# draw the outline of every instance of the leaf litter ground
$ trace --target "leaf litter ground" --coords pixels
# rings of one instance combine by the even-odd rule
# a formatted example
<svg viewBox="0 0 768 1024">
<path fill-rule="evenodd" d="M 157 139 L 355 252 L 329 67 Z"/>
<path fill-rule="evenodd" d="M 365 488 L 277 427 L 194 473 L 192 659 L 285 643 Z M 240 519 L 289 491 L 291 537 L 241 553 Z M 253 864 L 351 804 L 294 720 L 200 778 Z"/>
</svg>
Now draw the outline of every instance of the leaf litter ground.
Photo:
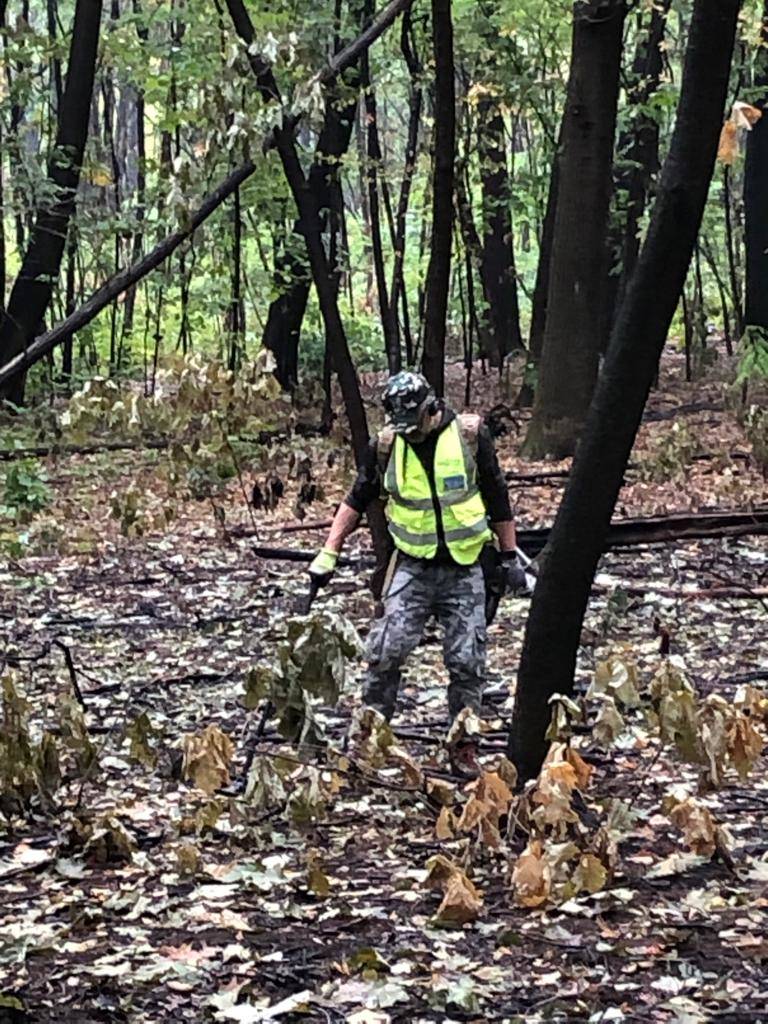
<svg viewBox="0 0 768 1024">
<path fill-rule="evenodd" d="M 150 504 L 164 501 L 157 453 L 59 458 L 51 467 L 59 528 L 50 552 L 9 561 L 0 603 L 4 657 L 25 692 L 33 729 L 59 722 L 75 676 L 96 761 L 63 781 L 52 804 L 24 816 L 6 805 L 0 856 L 0 1020 L 82 1022 L 317 1020 L 365 1022 L 448 1020 L 767 1021 L 768 793 L 763 756 L 745 780 L 733 773 L 699 801 L 733 837 L 731 853 L 696 856 L 663 804 L 682 784 L 695 794 L 697 769 L 683 762 L 634 711 L 615 744 L 598 745 L 588 723 L 577 723 L 575 745 L 592 770 L 583 813 L 605 819 L 612 801 L 629 812 L 618 834 L 618 862 L 596 891 L 525 907 L 511 877 L 526 840 L 519 832 L 496 847 L 454 827 L 471 791 L 451 776 L 441 744 L 446 732 L 445 679 L 435 635 L 430 632 L 409 667 L 395 727 L 399 744 L 430 783 L 414 783 L 413 769 L 385 760 L 375 767 L 285 744 L 263 709 L 245 711 L 242 692 L 250 670 L 271 660 L 305 589 L 302 566 L 253 558 L 250 538 L 232 539 L 206 502 L 185 502 L 167 528 L 125 539 L 110 516 L 109 494 L 133 481 Z M 682 659 L 698 700 L 714 693 L 731 700 L 744 683 L 764 689 L 768 673 L 765 537 L 648 547 L 605 556 L 586 624 L 577 668 L 580 694 L 609 654 L 621 649 L 645 684 L 662 660 L 661 648 Z M 628 479 L 617 515 L 764 504 L 768 492 L 737 422 L 716 408 L 722 396 L 717 380 L 681 385 L 679 362 L 670 361 L 634 455 L 645 469 Z M 258 768 L 283 752 L 284 798 L 252 806 L 225 790 L 206 793 L 183 778 L 182 738 L 205 731 L 230 737 L 236 753 L 218 781 L 242 781 L 250 751 Z M 489 771 L 500 763 L 527 603 L 508 599 L 492 629 L 482 754 Z M 275 512 L 257 514 L 261 542 L 312 549 L 323 533 L 279 533 L 297 495 L 280 448 L 274 466 L 287 490 Z M 358 570 L 344 569 L 320 605 L 366 629 L 371 608 Z M 309 514 L 327 515 L 344 490 L 343 457 L 326 463 L 336 441 L 302 444 L 326 493 Z M 550 523 L 561 490 L 551 482 L 514 493 L 522 525 Z M 356 706 L 359 665 L 337 708 L 319 712 L 332 748 L 339 749 Z M 505 469 L 536 472 L 513 455 L 526 417 L 509 411 L 499 448 Z M 468 923 L 450 928 L 435 915 L 450 884 L 469 907 Z M 221 499 L 227 526 L 252 524 L 236 485 Z M 452 864 L 440 893 L 425 885 L 427 861 L 441 854 Z M 477 378 L 476 408 L 497 406 L 504 392 Z M 742 600 L 716 595 L 724 584 L 745 594 Z M 667 416 L 707 399 L 713 408 Z M 440 810 L 453 785 L 455 816 Z M 360 555 L 367 541 L 357 534 L 348 549 Z"/>
</svg>

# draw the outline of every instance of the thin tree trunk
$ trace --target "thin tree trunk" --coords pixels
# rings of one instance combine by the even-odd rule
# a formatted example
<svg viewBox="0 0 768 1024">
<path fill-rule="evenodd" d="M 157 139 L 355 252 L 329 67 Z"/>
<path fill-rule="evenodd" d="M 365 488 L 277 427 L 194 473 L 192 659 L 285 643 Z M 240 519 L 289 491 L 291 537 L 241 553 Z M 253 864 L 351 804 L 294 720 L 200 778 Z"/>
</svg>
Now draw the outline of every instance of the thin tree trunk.
<svg viewBox="0 0 768 1024">
<path fill-rule="evenodd" d="M 560 144 L 559 140 L 553 156 L 546 207 L 539 244 L 539 256 L 532 303 L 532 314 L 529 338 L 528 355 L 522 386 L 515 404 L 521 408 L 530 407 L 533 403 L 535 394 L 534 379 L 538 374 L 544 342 L 552 256 L 560 179 Z"/>
<path fill-rule="evenodd" d="M 245 353 L 245 334 L 244 311 L 242 292 L 242 222 L 240 192 L 239 188 L 234 194 L 233 213 L 232 268 L 232 290 L 228 325 L 230 337 L 229 368 L 234 374 L 240 369 Z"/>
<path fill-rule="evenodd" d="M 678 114 L 646 240 L 617 321 L 566 490 L 543 558 L 526 628 L 510 740 L 510 752 L 523 780 L 536 776 L 545 755 L 552 694 L 571 694 L 582 624 L 596 570 L 644 408 L 688 270 L 710 187 L 726 96 L 740 0 L 695 0 L 689 35 Z"/>
<path fill-rule="evenodd" d="M 76 283 L 75 279 L 77 248 L 76 235 L 71 224 L 68 237 L 66 255 L 65 314 L 66 319 L 73 314 L 76 306 Z M 69 389 L 71 385 L 73 366 L 73 336 L 71 332 L 63 343 L 61 379 Z"/>
<path fill-rule="evenodd" d="M 23 351 L 42 322 L 58 277 L 70 219 L 73 213 L 86 140 L 93 87 L 102 5 L 101 0 L 77 0 L 74 19 L 66 85 L 61 106 L 56 139 L 47 170 L 54 197 L 39 208 L 32 236 L 0 327 L 0 360 L 5 364 Z M 25 376 L 20 373 L 0 390 L 0 395 L 17 405 L 23 404 Z"/>
<path fill-rule="evenodd" d="M 134 264 L 141 258 L 144 241 L 144 224 L 146 213 L 146 142 L 145 119 L 145 97 L 143 89 L 137 87 L 135 97 L 136 151 L 136 187 L 135 226 L 133 234 L 131 259 Z M 132 287 L 126 294 L 118 365 L 122 366 L 123 360 L 130 358 L 130 344 L 134 321 L 136 300 L 136 288 Z M 148 28 L 142 21 L 143 14 L 140 0 L 133 0 L 133 12 L 136 19 L 136 30 L 140 45 L 145 47 L 149 38 Z"/>
<path fill-rule="evenodd" d="M 728 260 L 729 277 L 734 313 L 734 325 L 735 341 L 738 342 L 742 337 L 744 326 L 744 316 L 738 266 L 739 262 L 737 256 L 733 225 L 733 206 L 731 182 L 731 168 L 727 164 L 723 168 L 723 200 L 726 240 L 726 249 Z"/>
<path fill-rule="evenodd" d="M 482 99 L 478 106 L 479 122 L 479 151 L 483 214 L 483 240 L 481 260 L 481 274 L 488 313 L 490 349 L 489 356 L 491 365 L 500 368 L 506 355 L 512 350 L 523 348 L 520 324 L 511 209 L 511 188 L 506 156 L 506 133 L 503 115 L 497 102 L 490 97 Z"/>
<path fill-rule="evenodd" d="M 768 186 L 768 109 L 768 0 L 764 1 L 761 39 L 762 45 L 756 59 L 755 90 L 760 90 L 760 97 L 752 101 L 765 113 L 748 134 L 747 141 L 744 183 L 745 235 L 746 247 L 746 272 L 744 325 L 752 341 L 755 334 L 764 342 L 768 341 Z"/>
<path fill-rule="evenodd" d="M 284 388 L 292 389 L 298 381 L 298 354 L 301 328 L 309 295 L 311 276 L 305 261 L 289 239 L 283 251 L 283 260 L 275 269 L 275 283 L 279 290 L 278 296 L 270 306 L 263 341 L 264 346 L 273 352 L 276 362 L 275 376 Z M 334 90 L 330 90 L 327 98 L 324 123 L 317 143 L 314 161 L 309 174 L 309 181 L 321 214 L 321 224 L 324 230 L 332 219 L 331 210 L 341 208 L 340 161 L 349 146 L 357 109 L 357 96 L 342 105 Z M 248 17 L 241 0 L 226 0 L 230 12 L 237 10 L 236 25 L 243 39 L 250 44 L 254 38 L 252 24 L 250 28 L 250 40 L 240 32 Z M 261 90 L 262 95 L 272 97 L 273 86 L 267 85 Z M 266 81 L 266 73 L 261 78 Z"/>
<path fill-rule="evenodd" d="M 425 298 L 424 327 L 423 372 L 440 397 L 444 392 L 445 348 L 453 230 L 454 169 L 456 140 L 455 81 L 451 0 L 432 0 L 432 15 L 435 64 L 435 137 L 432 237 Z"/>
<path fill-rule="evenodd" d="M 523 450 L 529 458 L 572 456 L 596 384 L 601 344 L 597 328 L 605 299 L 606 243 L 624 15 L 624 0 L 576 0 L 573 11 L 573 46 L 565 117 L 563 122 L 559 185 L 544 342 L 533 414 Z"/>
<path fill-rule="evenodd" d="M 369 55 L 366 51 L 361 60 L 361 82 L 363 89 L 366 120 L 366 176 L 370 217 L 372 251 L 380 314 L 384 334 L 385 350 L 390 374 L 396 374 L 401 368 L 400 342 L 396 305 L 390 303 L 382 238 L 379 193 L 379 171 L 382 165 L 382 154 L 378 128 L 378 112 L 375 90 L 371 79 Z M 370 18 L 374 12 L 371 0 L 366 0 L 365 17 Z"/>
<path fill-rule="evenodd" d="M 421 65 L 416 52 L 410 11 L 403 18 L 400 46 L 410 74 L 408 131 L 405 149 L 405 164 L 395 219 L 395 248 L 390 301 L 396 318 L 400 299 L 402 303 L 403 327 L 407 365 L 413 365 L 414 355 L 414 346 L 411 332 L 408 299 L 404 283 L 404 273 L 406 242 L 406 221 L 417 155 L 423 96 L 423 91 L 420 81 Z"/>
</svg>

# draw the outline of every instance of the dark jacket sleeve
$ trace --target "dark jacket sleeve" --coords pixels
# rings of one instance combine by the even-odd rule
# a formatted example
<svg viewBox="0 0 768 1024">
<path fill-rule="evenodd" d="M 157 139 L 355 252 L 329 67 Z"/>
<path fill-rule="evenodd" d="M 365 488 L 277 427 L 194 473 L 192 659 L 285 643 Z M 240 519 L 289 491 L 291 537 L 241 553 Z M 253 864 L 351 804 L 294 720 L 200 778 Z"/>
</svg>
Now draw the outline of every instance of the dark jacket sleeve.
<svg viewBox="0 0 768 1024">
<path fill-rule="evenodd" d="M 359 468 L 354 484 L 344 500 L 346 504 L 362 515 L 370 503 L 380 496 L 381 482 L 378 461 L 377 440 L 373 439 L 370 443 L 365 458 Z"/>
<path fill-rule="evenodd" d="M 478 484 L 490 522 L 505 522 L 513 519 L 506 480 L 499 464 L 493 440 L 487 427 L 483 424 L 478 433 L 477 464 Z"/>
</svg>

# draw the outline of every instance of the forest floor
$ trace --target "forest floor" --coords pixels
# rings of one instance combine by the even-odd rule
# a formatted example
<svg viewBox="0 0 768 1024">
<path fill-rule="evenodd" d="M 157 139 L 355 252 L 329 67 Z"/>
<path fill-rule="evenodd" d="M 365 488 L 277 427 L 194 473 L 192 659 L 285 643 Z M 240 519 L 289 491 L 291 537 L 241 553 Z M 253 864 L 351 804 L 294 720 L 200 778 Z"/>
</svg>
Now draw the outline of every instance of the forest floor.
<svg viewBox="0 0 768 1024">
<path fill-rule="evenodd" d="M 447 728 L 445 674 L 432 631 L 412 659 L 394 726 L 412 763 L 385 762 L 366 770 L 335 753 L 358 701 L 359 664 L 354 664 L 339 707 L 321 710 L 333 752 L 287 746 L 261 711 L 246 711 L 242 698 L 249 671 L 271 659 L 306 588 L 303 565 L 254 557 L 251 518 L 236 480 L 218 500 L 224 516 L 205 501 L 184 501 L 169 524 L 126 538 L 112 514 L 113 494 L 131 483 L 150 507 L 166 501 L 161 451 L 126 451 L 49 459 L 51 547 L 2 562 L 0 660 L 23 692 L 33 738 L 45 727 L 67 747 L 63 781 L 51 801 L 33 800 L 30 814 L 5 801 L 0 821 L 0 1022 L 350 1021 L 356 1024 L 429 1021 L 768 1022 L 768 788 L 765 749 L 744 779 L 731 770 L 699 801 L 732 838 L 731 851 L 718 854 L 672 822 L 663 802 L 679 786 L 695 794 L 698 773 L 649 725 L 645 694 L 667 646 L 702 701 L 715 692 L 730 702 L 745 682 L 765 690 L 768 670 L 768 537 L 715 539 L 624 550 L 604 557 L 585 627 L 577 675 L 582 693 L 598 665 L 618 650 L 625 677 L 636 674 L 644 705 L 625 711 L 626 725 L 614 743 L 600 744 L 585 725 L 573 743 L 593 771 L 584 795 L 588 811 L 610 827 L 619 852 L 601 887 L 527 907 L 509 877 L 526 839 L 503 821 L 500 845 L 448 827 L 439 800 L 452 802 L 458 814 L 473 789 L 451 778 L 441 743 Z M 741 427 L 724 406 L 719 372 L 686 385 L 680 360 L 670 356 L 653 396 L 616 517 L 768 505 L 768 490 Z M 500 764 L 528 601 L 508 599 L 490 631 L 488 692 L 481 752 L 489 773 Z M 242 780 L 250 747 L 276 791 L 251 800 L 199 788 L 179 777 L 182 738 L 218 726 L 235 744 L 230 777 Z M 467 923 L 450 928 L 436 918 L 441 895 L 424 886 L 428 859 L 442 853 L 471 877 L 481 899 Z M 322 541 L 323 531 L 283 532 L 298 496 L 285 445 L 274 448 L 274 469 L 286 486 L 275 510 L 255 513 L 259 544 L 312 550 Z M 340 440 L 301 441 L 324 495 L 306 510 L 311 518 L 327 518 L 347 486 Z M 317 608 L 348 617 L 364 636 L 372 608 L 361 573 L 352 566 L 318 599 Z M 512 487 L 521 526 L 551 523 L 563 481 Z M 515 454 L 528 414 L 513 414 L 498 445 L 504 469 L 527 473 L 562 467 L 524 463 Z M 475 375 L 475 408 L 487 411 L 505 398 L 494 379 Z M 72 711 L 73 677 L 82 696 L 85 718 Z M 361 531 L 349 543 L 349 554 L 361 554 L 368 541 Z M 228 751 L 219 745 L 221 781 L 226 782 Z M 458 369 L 450 381 L 461 406 Z"/>
</svg>

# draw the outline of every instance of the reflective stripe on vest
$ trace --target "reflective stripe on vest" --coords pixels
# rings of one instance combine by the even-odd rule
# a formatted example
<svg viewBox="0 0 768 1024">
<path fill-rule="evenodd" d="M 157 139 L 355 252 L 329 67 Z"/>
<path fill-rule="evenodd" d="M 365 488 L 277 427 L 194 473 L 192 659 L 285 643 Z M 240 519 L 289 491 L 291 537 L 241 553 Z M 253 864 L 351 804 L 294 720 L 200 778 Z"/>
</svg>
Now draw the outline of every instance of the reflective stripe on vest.
<svg viewBox="0 0 768 1024">
<path fill-rule="evenodd" d="M 486 510 L 476 482 L 476 463 L 462 435 L 458 420 L 453 420 L 439 435 L 435 449 L 434 466 L 435 487 L 441 514 L 445 542 L 452 557 L 458 564 L 469 565 L 476 561 L 484 544 L 490 539 Z M 384 485 L 389 497 L 387 508 L 390 532 L 397 547 L 413 557 L 430 558 L 435 556 L 438 544 L 437 521 L 428 475 L 419 457 L 399 435 L 395 440 L 384 478 Z"/>
</svg>

